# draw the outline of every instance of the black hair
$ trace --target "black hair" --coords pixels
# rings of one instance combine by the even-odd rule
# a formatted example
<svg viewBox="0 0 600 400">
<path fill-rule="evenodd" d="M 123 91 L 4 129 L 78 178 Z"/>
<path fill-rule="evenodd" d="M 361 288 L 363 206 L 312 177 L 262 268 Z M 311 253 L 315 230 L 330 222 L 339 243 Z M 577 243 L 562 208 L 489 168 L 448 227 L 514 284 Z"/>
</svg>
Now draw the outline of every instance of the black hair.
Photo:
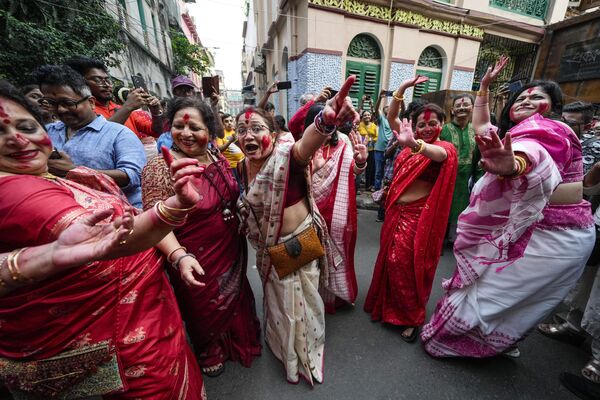
<svg viewBox="0 0 600 400">
<path fill-rule="evenodd" d="M 523 86 L 510 97 L 502 112 L 499 124 L 500 135 L 502 136 L 516 124 L 510 119 L 510 110 L 519 96 L 526 90 L 535 87 L 540 87 L 550 98 L 552 103 L 550 113 L 548 116 L 551 119 L 560 119 L 563 106 L 561 89 L 556 82 L 547 80 L 535 80 Z"/>
<path fill-rule="evenodd" d="M 474 105 L 475 100 L 473 95 L 469 93 L 461 93 L 452 97 L 452 106 L 453 108 L 457 100 L 464 98 L 466 98 L 470 99 L 471 103 L 471 105 Z"/>
<path fill-rule="evenodd" d="M 227 113 L 224 113 L 220 116 L 222 121 L 223 121 L 228 118 L 231 117 L 232 117 L 232 115 Z"/>
<path fill-rule="evenodd" d="M 324 105 L 320 103 L 314 103 L 310 108 L 305 118 L 304 125 L 305 131 L 312 123 L 313 125 L 314 120 L 318 113 L 324 109 Z M 339 138 L 336 130 L 331 136 L 329 141 L 330 145 L 334 147 L 338 144 Z"/>
<path fill-rule="evenodd" d="M 424 106 L 424 105 L 428 104 L 428 100 L 421 98 L 417 98 L 412 101 L 411 101 L 406 108 L 404 113 L 402 113 L 400 117 L 403 118 L 410 118 L 413 112 L 420 107 Z"/>
<path fill-rule="evenodd" d="M 32 105 L 25 97 L 22 93 L 9 82 L 4 80 L 0 80 L 0 97 L 14 102 L 18 104 L 31 114 L 34 119 L 39 123 L 45 131 L 45 126 L 41 112 L 39 108 Z"/>
<path fill-rule="evenodd" d="M 211 139 L 215 139 L 217 135 L 220 125 L 217 124 L 216 118 L 210 106 L 200 99 L 195 97 L 174 97 L 167 106 L 167 118 L 170 127 L 172 126 L 175 114 L 180 110 L 186 108 L 193 108 L 197 109 L 202 117 L 203 121 L 207 128 Z"/>
<path fill-rule="evenodd" d="M 415 109 L 411 115 L 412 125 L 413 123 L 413 129 L 416 124 L 418 116 L 427 111 L 430 111 L 435 113 L 441 125 L 445 120 L 445 114 L 442 108 L 437 105 L 438 104 L 432 103 L 428 103 Z"/>
<path fill-rule="evenodd" d="M 77 94 L 81 96 L 91 96 L 91 92 L 82 75 L 70 67 L 65 65 L 43 65 L 36 70 L 33 74 L 39 85 L 64 86 L 68 86 Z"/>
<path fill-rule="evenodd" d="M 104 63 L 100 60 L 84 56 L 75 56 L 65 61 L 64 64 L 70 67 L 76 71 L 84 77 L 90 69 L 99 69 L 108 74 L 108 69 Z"/>
<path fill-rule="evenodd" d="M 40 86 L 37 84 L 26 84 L 28 85 L 21 86 L 19 89 L 19 90 L 23 96 L 25 96 L 35 89 L 40 89 Z"/>
<path fill-rule="evenodd" d="M 273 103 L 269 102 L 268 101 L 264 108 L 265 111 L 270 112 L 275 109 L 275 107 Z"/>
<path fill-rule="evenodd" d="M 274 121 L 271 115 L 265 110 L 261 108 L 257 108 L 250 106 L 243 110 L 238 113 L 235 117 L 235 121 L 236 125 L 239 119 L 243 115 L 248 111 L 258 114 L 265 122 L 267 126 L 271 133 L 276 132 L 275 127 Z"/>
<path fill-rule="evenodd" d="M 285 132 L 289 132 L 289 131 L 286 125 L 286 121 L 284 117 L 281 115 L 276 115 L 274 118 L 274 120 L 276 124 L 279 128 L 280 130 Z"/>
<path fill-rule="evenodd" d="M 577 101 L 564 105 L 562 112 L 578 113 L 582 113 L 584 118 L 584 124 L 588 124 L 592 121 L 594 114 L 594 108 L 592 104 L 586 102 L 580 101 Z"/>
</svg>

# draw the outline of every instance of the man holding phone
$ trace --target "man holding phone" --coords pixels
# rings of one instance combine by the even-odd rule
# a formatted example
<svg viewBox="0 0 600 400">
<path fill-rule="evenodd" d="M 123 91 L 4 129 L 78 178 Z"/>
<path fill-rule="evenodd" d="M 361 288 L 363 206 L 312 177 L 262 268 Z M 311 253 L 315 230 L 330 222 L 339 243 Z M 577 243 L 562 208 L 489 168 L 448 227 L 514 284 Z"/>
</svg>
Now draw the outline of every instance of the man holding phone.
<svg viewBox="0 0 600 400">
<path fill-rule="evenodd" d="M 159 99 L 151 95 L 142 87 L 136 87 L 128 93 L 125 103 L 121 106 L 113 102 L 113 83 L 109 75 L 106 65 L 100 60 L 82 56 L 76 56 L 66 61 L 65 64 L 77 71 L 83 76 L 95 99 L 95 112 L 110 121 L 124 125 L 134 132 L 141 139 L 148 136 L 157 137 L 162 133 L 162 109 Z M 151 117 L 145 112 L 139 109 L 145 105 L 150 109 Z"/>
</svg>

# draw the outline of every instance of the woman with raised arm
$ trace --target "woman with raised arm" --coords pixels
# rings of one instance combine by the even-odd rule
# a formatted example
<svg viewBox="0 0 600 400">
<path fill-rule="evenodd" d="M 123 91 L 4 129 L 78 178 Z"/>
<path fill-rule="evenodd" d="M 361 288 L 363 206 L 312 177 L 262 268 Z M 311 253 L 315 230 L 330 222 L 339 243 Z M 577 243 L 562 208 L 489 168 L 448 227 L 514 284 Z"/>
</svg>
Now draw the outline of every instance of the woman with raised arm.
<svg viewBox="0 0 600 400">
<path fill-rule="evenodd" d="M 312 385 L 313 381 L 322 382 L 325 332 L 324 305 L 318 291 L 320 281 L 327 285 L 329 272 L 335 270 L 342 259 L 330 242 L 326 224 L 317 209 L 310 186 L 309 165 L 313 156 L 340 125 L 347 121 L 357 123 L 359 119 L 347 95 L 356 77 L 350 75 L 337 95 L 328 101 L 324 109 L 317 115 L 300 140 L 294 142 L 290 133 L 284 133 L 275 141 L 275 131 L 272 118 L 260 109 L 247 109 L 236 117 L 238 140 L 246 158 L 239 166 L 244 189 L 240 205 L 241 212 L 247 215 L 248 237 L 256 252 L 256 264 L 263 283 L 264 293 L 265 340 L 275 355 L 285 365 L 287 380 L 292 383 L 297 383 L 301 375 Z"/>
<path fill-rule="evenodd" d="M 336 309 L 347 304 L 354 305 L 358 292 L 358 288 L 354 263 L 354 256 L 357 234 L 357 215 L 355 177 L 366 169 L 367 157 L 367 147 L 360 142 L 359 135 L 351 124 L 345 124 L 327 140 L 314 156 L 312 164 L 312 192 L 319 211 L 326 222 L 331 239 L 341 253 L 342 261 L 338 268 L 329 275 L 329 284 L 319 289 L 325 304 L 326 313 L 335 313 Z M 311 108 L 306 118 L 308 125 L 325 106 L 318 104 Z"/>
<path fill-rule="evenodd" d="M 435 313 L 420 335 L 426 351 L 434 357 L 488 357 L 503 353 L 513 358 L 520 355 L 517 343 L 564 298 L 581 274 L 594 243 L 595 231 L 589 203 L 582 199 L 582 181 L 583 177 L 581 145 L 576 135 L 568 126 L 553 118 L 561 118 L 562 96 L 558 85 L 551 81 L 534 81 L 524 86 L 510 98 L 503 112 L 501 126 L 508 130 L 502 143 L 490 122 L 488 104 L 488 89 L 509 60 L 502 56 L 494 67 L 490 67 L 483 78 L 474 106 L 473 125 L 477 135 L 476 140 L 482 155 L 481 167 L 487 172 L 475 185 L 468 208 L 460 215 L 454 251 L 458 266 L 452 278 L 443 282 L 446 294 L 438 303 Z"/>
<path fill-rule="evenodd" d="M 402 326 L 401 339 L 412 343 L 418 335 L 418 327 L 425 322 L 425 309 L 430 293 L 440 255 L 449 214 L 457 167 L 456 151 L 452 144 L 439 140 L 444 118 L 444 112 L 436 104 L 426 104 L 412 113 L 412 123 L 403 118 L 396 136 L 403 149 L 396 159 L 393 178 L 388 191 L 386 202 L 385 218 L 381 231 L 380 247 L 364 309 L 371 314 L 372 320 Z"/>
<path fill-rule="evenodd" d="M 173 144 L 169 152 L 175 159 L 188 158 L 196 159 L 205 169 L 204 174 L 197 180 L 202 197 L 190 213 L 186 223 L 167 236 L 159 245 L 170 264 L 167 268 L 192 343 L 204 375 L 215 377 L 222 373 L 227 360 L 238 361 L 248 368 L 254 358 L 260 355 L 260 324 L 255 311 L 254 296 L 246 275 L 247 261 L 247 244 L 245 238 L 239 231 L 240 222 L 236 213 L 236 205 L 239 195 L 239 188 L 227 161 L 217 149 L 209 150 L 208 143 L 215 139 L 217 130 L 216 118 L 208 105 L 198 98 L 178 97 L 169 104 L 167 117 L 171 128 Z M 163 158 L 157 157 L 149 161 L 142 173 L 142 197 L 144 209 L 151 209 L 155 204 L 172 196 L 174 192 L 174 185 L 170 178 L 168 167 Z"/>
<path fill-rule="evenodd" d="M 0 81 L 0 250 L 0 254 L 11 252 L 0 259 L 0 319 L 3 325 L 0 340 L 0 380 L 12 391 L 21 395 L 84 397 L 108 395 L 115 399 L 150 398 L 175 398 L 204 399 L 205 395 L 200 371 L 187 342 L 174 295 L 162 268 L 163 257 L 152 247 L 175 227 L 184 224 L 190 208 L 197 202 L 200 195 L 192 183 L 202 171 L 195 160 L 184 159 L 173 162 L 169 169 L 174 180 L 174 195 L 150 210 L 133 217 L 129 215 L 131 208 L 113 181 L 89 169 L 79 168 L 69 176 L 83 180 L 87 185 L 49 175 L 47 162 L 52 150 L 52 144 L 42 124 L 42 118 L 10 84 Z M 94 225 L 102 217 L 128 233 L 118 233 L 118 246 L 95 240 Z M 56 243 L 46 264 L 34 258 L 39 245 Z M 63 246 L 86 239 L 95 249 L 73 247 L 71 253 L 55 252 Z M 105 225 L 101 234 L 108 235 Z M 112 215 L 101 210 L 112 210 Z"/>
</svg>

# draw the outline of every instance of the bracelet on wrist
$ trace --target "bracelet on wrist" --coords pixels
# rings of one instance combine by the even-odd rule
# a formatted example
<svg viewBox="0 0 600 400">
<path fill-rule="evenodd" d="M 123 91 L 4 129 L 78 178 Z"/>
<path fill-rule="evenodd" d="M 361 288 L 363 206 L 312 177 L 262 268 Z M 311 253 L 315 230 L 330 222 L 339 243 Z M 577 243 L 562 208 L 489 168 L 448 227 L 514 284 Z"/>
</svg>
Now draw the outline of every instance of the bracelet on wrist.
<svg viewBox="0 0 600 400">
<path fill-rule="evenodd" d="M 8 255 L 7 255 L 0 260 L 0 287 L 6 287 L 7 285 L 7 284 L 2 277 L 2 274 L 3 266 L 7 260 L 8 259 Z"/>
<path fill-rule="evenodd" d="M 399 91 L 395 91 L 397 92 L 394 92 L 392 97 L 396 100 L 402 102 L 400 101 L 404 101 L 404 99 L 403 94 L 400 94 Z"/>
<path fill-rule="evenodd" d="M 187 257 L 191 257 L 195 259 L 197 259 L 197 257 L 193 254 L 191 253 L 187 253 L 183 255 L 179 257 L 178 257 L 176 261 L 172 263 L 172 265 L 175 269 L 179 269 L 179 265 L 183 258 Z"/>
<path fill-rule="evenodd" d="M 421 139 L 418 139 L 416 140 L 417 146 L 413 148 L 411 148 L 411 151 L 412 155 L 416 155 L 422 153 L 425 147 L 426 143 Z"/>
<path fill-rule="evenodd" d="M 21 273 L 20 268 L 18 264 L 18 257 L 28 248 L 26 247 L 20 249 L 14 250 L 8 255 L 7 260 L 7 266 L 13 283 L 29 283 L 33 282 L 33 279 L 25 278 Z"/>
<path fill-rule="evenodd" d="M 187 214 L 183 217 L 177 217 L 173 215 L 166 210 L 162 201 L 160 201 L 155 204 L 154 209 L 155 214 L 159 220 L 168 225 L 172 226 L 176 226 L 176 227 L 184 225 L 187 220 Z"/>
<path fill-rule="evenodd" d="M 178 247 L 172 251 L 167 255 L 167 261 L 171 263 L 173 262 L 171 258 L 172 255 L 179 250 L 182 250 L 187 253 L 187 248 L 183 246 L 179 246 L 181 247 Z"/>
<path fill-rule="evenodd" d="M 322 135 L 325 136 L 331 136 L 336 130 L 336 126 L 334 125 L 325 125 L 324 122 L 323 115 L 323 111 L 321 111 L 315 116 L 314 120 L 314 124 L 317 132 Z"/>
<path fill-rule="evenodd" d="M 366 161 L 362 163 L 357 163 L 355 160 L 355 167 L 359 168 L 357 169 L 362 169 L 366 168 L 367 162 L 368 161 Z"/>
<path fill-rule="evenodd" d="M 487 90 L 481 90 L 477 91 L 477 96 L 480 97 L 487 97 L 489 93 L 489 91 Z"/>
<path fill-rule="evenodd" d="M 499 175 L 496 177 L 500 180 L 502 180 L 506 178 L 516 179 L 518 178 L 526 172 L 528 166 L 527 161 L 524 157 L 516 155 L 515 158 L 514 170 L 515 171 L 510 174 L 506 175 Z"/>
</svg>

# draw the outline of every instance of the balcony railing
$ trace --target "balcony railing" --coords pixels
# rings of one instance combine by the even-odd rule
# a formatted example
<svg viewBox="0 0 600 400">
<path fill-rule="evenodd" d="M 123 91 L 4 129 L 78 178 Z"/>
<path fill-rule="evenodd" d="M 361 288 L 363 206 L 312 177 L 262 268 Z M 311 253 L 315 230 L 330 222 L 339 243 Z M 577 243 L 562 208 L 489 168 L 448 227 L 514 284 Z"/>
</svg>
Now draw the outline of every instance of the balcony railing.
<svg viewBox="0 0 600 400">
<path fill-rule="evenodd" d="M 490 0 L 490 6 L 506 10 L 515 13 L 543 20 L 545 19 L 547 12 L 549 0 Z"/>
</svg>

